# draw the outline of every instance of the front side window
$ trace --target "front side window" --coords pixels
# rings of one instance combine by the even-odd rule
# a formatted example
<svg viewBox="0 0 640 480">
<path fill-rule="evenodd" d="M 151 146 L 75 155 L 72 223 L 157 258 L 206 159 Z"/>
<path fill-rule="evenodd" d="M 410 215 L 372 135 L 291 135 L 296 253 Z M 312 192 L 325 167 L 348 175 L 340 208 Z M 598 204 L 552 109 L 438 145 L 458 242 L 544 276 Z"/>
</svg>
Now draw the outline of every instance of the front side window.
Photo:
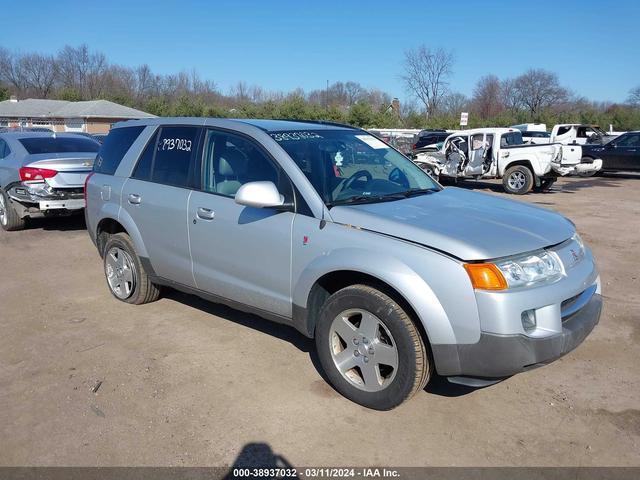
<svg viewBox="0 0 640 480">
<path fill-rule="evenodd" d="M 347 130 L 311 130 L 307 131 L 294 131 L 274 132 L 269 134 L 290 156 L 306 176 L 328 206 L 350 203 L 367 203 L 404 198 L 413 194 L 439 191 L 440 187 L 425 173 L 407 158 L 377 138 L 363 131 Z"/>
<path fill-rule="evenodd" d="M 207 130 L 203 145 L 203 156 L 202 187 L 204 191 L 230 197 L 234 197 L 238 189 L 245 183 L 256 181 L 271 181 L 286 198 L 291 196 L 291 186 L 289 180 L 281 169 L 275 165 L 257 145 L 244 137 L 223 131 Z"/>
<path fill-rule="evenodd" d="M 640 147 L 640 134 L 628 134 L 621 138 L 616 142 L 616 145 L 622 147 Z"/>
</svg>

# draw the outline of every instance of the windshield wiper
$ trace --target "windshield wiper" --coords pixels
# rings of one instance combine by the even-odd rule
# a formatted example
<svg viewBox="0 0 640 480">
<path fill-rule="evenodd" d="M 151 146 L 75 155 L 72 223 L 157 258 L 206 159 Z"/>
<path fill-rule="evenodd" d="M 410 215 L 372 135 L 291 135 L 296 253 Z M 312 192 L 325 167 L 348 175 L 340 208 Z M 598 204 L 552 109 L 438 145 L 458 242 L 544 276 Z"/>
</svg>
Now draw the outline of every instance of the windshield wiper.
<svg viewBox="0 0 640 480">
<path fill-rule="evenodd" d="M 326 206 L 330 208 L 338 205 L 357 204 L 372 203 L 388 201 L 400 200 L 406 198 L 404 192 L 399 192 L 395 193 L 382 195 L 359 195 L 342 200 L 338 200 L 333 202 L 328 202 Z"/>
<path fill-rule="evenodd" d="M 412 189 L 399 193 L 401 194 L 406 198 L 427 194 L 434 193 L 439 191 L 439 189 L 433 188 L 428 188 L 424 189 Z"/>
</svg>

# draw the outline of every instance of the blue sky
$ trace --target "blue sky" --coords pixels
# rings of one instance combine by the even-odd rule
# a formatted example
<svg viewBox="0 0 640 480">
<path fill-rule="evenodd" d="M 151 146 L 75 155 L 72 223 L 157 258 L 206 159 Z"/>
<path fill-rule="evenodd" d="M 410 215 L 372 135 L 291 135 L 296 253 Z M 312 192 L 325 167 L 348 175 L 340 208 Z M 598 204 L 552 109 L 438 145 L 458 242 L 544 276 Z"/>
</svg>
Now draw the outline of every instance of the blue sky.
<svg viewBox="0 0 640 480">
<path fill-rule="evenodd" d="M 562 84 L 592 100 L 623 101 L 632 87 L 640 84 L 640 2 L 634 1 L 498 1 L 350 1 L 176 1 L 39 1 L 12 2 L 6 6 L 3 25 L 0 29 L 0 45 L 12 50 L 54 53 L 64 45 L 88 44 L 91 49 L 104 52 L 111 61 L 129 66 L 147 63 L 157 74 L 196 69 L 203 78 L 212 79 L 224 93 L 240 79 L 270 90 L 313 89 L 324 88 L 326 81 L 355 80 L 368 87 L 376 87 L 402 99 L 407 97 L 400 78 L 404 50 L 423 44 L 453 50 L 456 58 L 451 89 L 470 95 L 479 76 L 492 73 L 502 78 L 518 75 L 530 67 L 547 69 L 558 73 Z"/>
</svg>

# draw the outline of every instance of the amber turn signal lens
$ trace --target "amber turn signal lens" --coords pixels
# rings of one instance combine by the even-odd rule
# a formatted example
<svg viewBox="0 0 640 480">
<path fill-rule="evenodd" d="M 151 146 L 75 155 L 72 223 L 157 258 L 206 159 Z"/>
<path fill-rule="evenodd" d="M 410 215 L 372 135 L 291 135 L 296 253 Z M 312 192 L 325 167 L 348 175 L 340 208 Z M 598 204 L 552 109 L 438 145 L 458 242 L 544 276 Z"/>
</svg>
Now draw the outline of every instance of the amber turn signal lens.
<svg viewBox="0 0 640 480">
<path fill-rule="evenodd" d="M 490 290 L 503 290 L 508 288 L 508 285 L 502 273 L 495 264 L 487 263 L 480 263 L 478 264 L 464 264 L 464 267 L 469 276 L 473 286 L 475 289 Z"/>
</svg>

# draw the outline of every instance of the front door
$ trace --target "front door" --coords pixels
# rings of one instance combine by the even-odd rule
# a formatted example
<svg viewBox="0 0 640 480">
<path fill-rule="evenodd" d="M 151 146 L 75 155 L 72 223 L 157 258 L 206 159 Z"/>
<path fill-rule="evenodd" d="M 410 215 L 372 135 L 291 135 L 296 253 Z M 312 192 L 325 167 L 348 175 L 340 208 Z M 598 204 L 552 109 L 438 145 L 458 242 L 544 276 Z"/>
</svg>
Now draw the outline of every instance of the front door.
<svg viewBox="0 0 640 480">
<path fill-rule="evenodd" d="M 188 199 L 192 192 L 195 153 L 197 146 L 200 128 L 191 126 L 170 126 L 162 128 L 153 136 L 139 160 L 131 178 L 127 180 L 123 188 L 121 206 L 131 216 L 139 230 L 146 248 L 152 268 L 158 276 L 188 286 L 194 286 L 189 247 L 187 221 Z"/>
<path fill-rule="evenodd" d="M 640 170 L 640 133 L 629 133 L 622 136 L 618 139 L 613 140 L 615 143 L 615 147 L 610 150 L 612 153 L 612 161 L 607 162 L 606 168 L 612 168 L 618 170 L 629 171 Z"/>
<path fill-rule="evenodd" d="M 277 165 L 253 140 L 237 134 L 210 129 L 205 132 L 201 154 L 201 190 L 193 192 L 189 200 L 188 220 L 193 270 L 197 288 L 224 298 L 286 317 L 291 317 L 291 236 L 294 212 L 267 208 L 262 209 L 237 205 L 234 200 L 235 193 L 242 184 L 253 181 L 272 181 L 289 202 L 292 198 L 292 186 L 285 174 Z"/>
</svg>

